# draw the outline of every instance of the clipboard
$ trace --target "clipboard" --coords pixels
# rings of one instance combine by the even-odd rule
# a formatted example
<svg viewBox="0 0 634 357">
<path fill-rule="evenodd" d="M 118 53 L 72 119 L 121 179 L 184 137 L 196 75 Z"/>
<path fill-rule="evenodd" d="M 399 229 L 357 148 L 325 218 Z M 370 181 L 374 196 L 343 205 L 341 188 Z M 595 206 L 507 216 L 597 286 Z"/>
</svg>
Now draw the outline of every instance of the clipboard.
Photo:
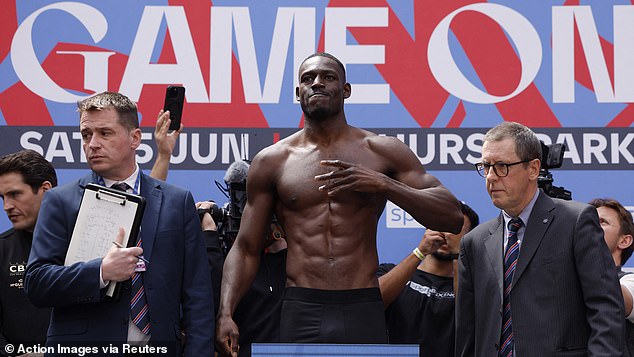
<svg viewBox="0 0 634 357">
<path fill-rule="evenodd" d="M 113 245 L 113 241 L 118 234 L 119 228 L 123 227 L 126 234 L 123 241 L 124 246 L 131 247 L 136 245 L 145 206 L 145 199 L 139 196 L 92 183 L 85 186 L 85 188 L 75 226 L 71 238 L 64 265 L 69 266 L 78 262 L 83 262 L 104 256 Z M 110 282 L 106 292 L 106 298 L 118 299 L 119 285 L 115 282 Z"/>
</svg>

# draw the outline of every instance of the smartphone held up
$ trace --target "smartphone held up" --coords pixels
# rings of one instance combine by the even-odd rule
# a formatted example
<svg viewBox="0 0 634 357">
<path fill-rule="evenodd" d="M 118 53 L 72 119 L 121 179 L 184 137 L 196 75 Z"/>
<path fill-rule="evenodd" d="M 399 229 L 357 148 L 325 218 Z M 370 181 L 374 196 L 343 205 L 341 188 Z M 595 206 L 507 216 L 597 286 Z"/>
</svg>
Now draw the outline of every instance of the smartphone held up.
<svg viewBox="0 0 634 357">
<path fill-rule="evenodd" d="M 168 86 L 166 90 L 164 106 L 164 111 L 170 111 L 170 116 L 171 122 L 168 130 L 177 130 L 180 128 L 184 101 L 185 92 L 185 88 L 181 86 Z"/>
</svg>

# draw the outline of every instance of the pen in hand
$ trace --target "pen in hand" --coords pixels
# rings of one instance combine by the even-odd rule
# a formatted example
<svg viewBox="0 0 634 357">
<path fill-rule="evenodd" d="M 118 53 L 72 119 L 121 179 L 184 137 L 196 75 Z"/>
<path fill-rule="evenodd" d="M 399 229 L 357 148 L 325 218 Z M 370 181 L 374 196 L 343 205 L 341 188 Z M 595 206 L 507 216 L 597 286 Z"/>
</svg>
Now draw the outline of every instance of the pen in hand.
<svg viewBox="0 0 634 357">
<path fill-rule="evenodd" d="M 112 242 L 112 243 L 119 248 L 126 248 L 123 245 L 115 241 Z M 137 258 L 141 259 L 143 262 L 144 260 L 144 262 L 149 264 L 149 261 L 143 257 L 141 256 L 137 256 Z"/>
</svg>

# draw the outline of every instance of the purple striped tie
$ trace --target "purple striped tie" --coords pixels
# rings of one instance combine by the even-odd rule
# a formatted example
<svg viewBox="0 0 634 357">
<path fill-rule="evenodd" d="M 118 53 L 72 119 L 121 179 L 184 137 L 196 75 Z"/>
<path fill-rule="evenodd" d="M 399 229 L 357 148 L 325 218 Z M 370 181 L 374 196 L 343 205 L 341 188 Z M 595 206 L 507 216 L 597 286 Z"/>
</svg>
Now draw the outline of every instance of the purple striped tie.
<svg viewBox="0 0 634 357">
<path fill-rule="evenodd" d="M 139 272 L 135 272 L 132 278 L 131 291 L 131 296 L 132 296 L 130 304 L 131 308 L 131 318 L 134 323 L 144 334 L 149 335 L 150 333 L 151 325 L 148 312 L 148 306 L 144 291 L 142 274 Z M 124 182 L 114 184 L 110 187 L 125 192 L 131 187 Z M 141 248 L 142 244 L 142 238 L 139 236 L 136 246 Z"/>
<path fill-rule="evenodd" d="M 510 296 L 512 282 L 519 255 L 519 245 L 517 233 L 523 223 L 519 218 L 510 219 L 507 232 L 508 240 L 504 256 L 504 273 L 503 280 L 504 284 L 503 299 L 503 312 L 501 336 L 499 356 L 504 357 L 512 357 L 514 354 L 514 345 Z"/>
<path fill-rule="evenodd" d="M 127 183 L 123 182 L 118 182 L 120 183 L 115 183 L 110 186 L 112 188 L 120 191 L 127 192 L 127 191 L 130 187 Z"/>
<path fill-rule="evenodd" d="M 131 296 L 132 296 L 130 304 L 131 308 L 131 317 L 134 323 L 144 334 L 149 335 L 151 327 L 148 310 L 148 306 L 144 290 L 142 272 L 135 272 L 132 278 Z M 141 247 L 142 241 L 140 236 L 137 242 L 137 247 Z"/>
</svg>

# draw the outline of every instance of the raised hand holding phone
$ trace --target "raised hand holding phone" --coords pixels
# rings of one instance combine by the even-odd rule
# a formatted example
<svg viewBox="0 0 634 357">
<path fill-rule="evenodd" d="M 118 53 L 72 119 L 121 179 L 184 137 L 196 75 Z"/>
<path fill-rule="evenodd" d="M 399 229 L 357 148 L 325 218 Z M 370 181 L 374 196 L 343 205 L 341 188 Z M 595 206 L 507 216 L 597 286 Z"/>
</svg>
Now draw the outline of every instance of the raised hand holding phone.
<svg viewBox="0 0 634 357">
<path fill-rule="evenodd" d="M 166 90 L 164 106 L 164 111 L 170 111 L 170 123 L 169 130 L 179 130 L 181 123 L 182 113 L 184 102 L 185 91 L 185 87 L 179 86 L 168 86 Z"/>
</svg>

